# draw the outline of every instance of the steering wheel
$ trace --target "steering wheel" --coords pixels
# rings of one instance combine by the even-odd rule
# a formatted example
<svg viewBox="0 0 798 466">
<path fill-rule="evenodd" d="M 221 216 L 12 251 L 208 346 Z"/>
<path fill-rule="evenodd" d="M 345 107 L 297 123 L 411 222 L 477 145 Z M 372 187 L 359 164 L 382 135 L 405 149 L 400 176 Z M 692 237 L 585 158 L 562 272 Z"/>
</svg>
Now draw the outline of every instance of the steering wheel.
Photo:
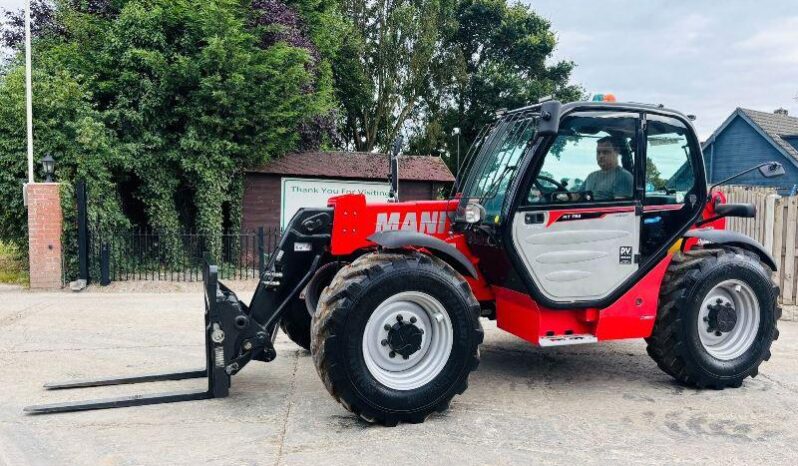
<svg viewBox="0 0 798 466">
<path fill-rule="evenodd" d="M 544 176 L 538 176 L 533 183 L 534 187 L 530 191 L 528 201 L 532 203 L 546 202 L 550 202 L 554 201 L 556 193 L 567 193 L 568 191 L 565 184 L 557 181 L 550 177 Z M 547 186 L 545 186 L 540 182 L 545 182 Z"/>
<path fill-rule="evenodd" d="M 568 190 L 566 183 L 559 182 L 550 177 L 544 176 L 539 176 L 535 183 L 539 198 L 549 203 L 575 202 L 592 201 L 593 197 L 592 192 L 586 191 L 579 191 L 573 192 Z M 554 186 L 554 190 L 545 190 L 539 181 L 544 181 Z"/>
<path fill-rule="evenodd" d="M 542 187 L 537 181 L 542 180 L 550 183 L 556 186 L 555 192 L 562 191 L 568 191 L 566 185 L 562 184 L 564 183 L 559 182 L 552 178 L 545 176 L 539 176 L 536 181 L 536 185 L 537 183 L 539 188 L 542 192 Z"/>
</svg>

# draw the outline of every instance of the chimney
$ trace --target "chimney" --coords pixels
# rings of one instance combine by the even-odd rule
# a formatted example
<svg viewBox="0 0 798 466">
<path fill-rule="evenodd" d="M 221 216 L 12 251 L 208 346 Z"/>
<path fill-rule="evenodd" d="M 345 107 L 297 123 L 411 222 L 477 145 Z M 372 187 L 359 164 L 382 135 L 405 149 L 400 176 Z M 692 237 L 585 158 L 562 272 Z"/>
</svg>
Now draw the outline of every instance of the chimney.
<svg viewBox="0 0 798 466">
<path fill-rule="evenodd" d="M 774 114 L 784 116 L 788 116 L 788 110 L 784 108 L 779 108 L 774 111 Z"/>
</svg>

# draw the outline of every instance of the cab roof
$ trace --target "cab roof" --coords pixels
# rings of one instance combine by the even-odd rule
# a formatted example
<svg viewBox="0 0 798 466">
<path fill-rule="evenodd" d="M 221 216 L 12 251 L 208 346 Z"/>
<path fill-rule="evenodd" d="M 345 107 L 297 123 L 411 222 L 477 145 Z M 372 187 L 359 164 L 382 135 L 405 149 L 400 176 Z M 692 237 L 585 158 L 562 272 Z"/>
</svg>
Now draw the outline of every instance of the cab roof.
<svg viewBox="0 0 798 466">
<path fill-rule="evenodd" d="M 619 111 L 642 111 L 674 116 L 686 120 L 690 119 L 684 114 L 676 110 L 667 108 L 661 105 L 649 104 L 630 102 L 607 102 L 585 101 L 576 101 L 562 104 L 561 114 L 576 110 L 596 110 L 603 109 Z M 521 112 L 536 111 L 541 105 L 541 103 L 531 105 L 508 111 L 506 114 L 513 114 Z"/>
<path fill-rule="evenodd" d="M 649 104 L 630 102 L 607 102 L 585 101 L 577 101 L 563 104 L 560 111 L 560 118 L 574 111 L 586 111 L 597 110 L 620 111 L 641 112 L 654 113 L 660 115 L 672 117 L 682 121 L 694 134 L 695 132 L 691 119 L 683 113 L 676 110 L 667 108 L 662 105 Z M 533 113 L 540 110 L 542 103 L 535 104 L 511 110 L 499 116 L 497 120 L 512 115 L 520 113 Z"/>
</svg>

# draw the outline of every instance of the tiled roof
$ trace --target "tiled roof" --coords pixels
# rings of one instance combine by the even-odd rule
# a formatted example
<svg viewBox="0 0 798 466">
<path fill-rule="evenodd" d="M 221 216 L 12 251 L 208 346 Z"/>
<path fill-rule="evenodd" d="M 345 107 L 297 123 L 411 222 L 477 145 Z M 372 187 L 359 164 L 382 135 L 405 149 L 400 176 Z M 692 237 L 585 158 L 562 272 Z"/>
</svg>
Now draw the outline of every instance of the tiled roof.
<svg viewBox="0 0 798 466">
<path fill-rule="evenodd" d="M 386 180 L 389 172 L 388 163 L 388 158 L 387 154 L 356 152 L 305 152 L 287 154 L 261 166 L 248 169 L 247 172 L 285 175 L 292 176 L 305 176 L 339 178 Z M 415 156 L 401 155 L 399 165 L 399 180 L 450 182 L 454 181 L 454 176 L 441 158 L 436 156 Z"/>
<path fill-rule="evenodd" d="M 798 118 L 785 115 L 740 108 L 738 110 L 745 114 L 751 120 L 772 139 L 774 143 L 798 161 L 798 150 L 784 138 L 798 135 Z"/>
</svg>

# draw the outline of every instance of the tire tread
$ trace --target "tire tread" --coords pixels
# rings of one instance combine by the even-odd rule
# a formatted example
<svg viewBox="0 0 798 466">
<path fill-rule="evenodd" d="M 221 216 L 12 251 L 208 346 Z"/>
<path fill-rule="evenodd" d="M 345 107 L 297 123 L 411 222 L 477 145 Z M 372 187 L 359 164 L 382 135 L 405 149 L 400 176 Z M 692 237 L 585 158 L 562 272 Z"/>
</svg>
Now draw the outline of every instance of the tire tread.
<svg viewBox="0 0 798 466">
<path fill-rule="evenodd" d="M 690 290 L 696 287 L 703 273 L 723 262 L 730 261 L 744 261 L 755 264 L 765 274 L 770 278 L 772 272 L 755 253 L 735 247 L 699 247 L 684 253 L 676 252 L 663 280 L 656 322 L 651 336 L 647 340 L 647 352 L 661 370 L 670 375 L 683 384 L 702 388 L 709 387 L 717 389 L 740 387 L 744 378 L 756 376 L 760 364 L 769 358 L 770 352 L 766 350 L 759 356 L 758 361 L 747 370 L 734 377 L 711 377 L 705 371 L 700 369 L 690 352 L 683 330 L 684 326 L 682 309 L 686 309 Z M 777 321 L 781 314 L 781 309 L 777 304 L 772 314 L 774 331 L 772 340 L 778 339 Z M 771 290 L 778 297 L 778 286 L 773 284 Z M 766 342 L 768 349 L 772 341 Z"/>
<path fill-rule="evenodd" d="M 311 351 L 315 367 L 329 393 L 348 410 L 370 423 L 377 423 L 387 426 L 396 426 L 399 422 L 422 423 L 430 414 L 446 410 L 455 394 L 462 394 L 468 386 L 468 376 L 479 365 L 479 348 L 484 336 L 479 319 L 481 309 L 465 279 L 448 264 L 435 257 L 416 252 L 401 253 L 395 252 L 377 252 L 364 255 L 342 268 L 322 293 L 312 325 Z M 342 327 L 353 300 L 359 296 L 369 282 L 392 270 L 420 266 L 442 268 L 451 279 L 453 287 L 462 287 L 469 299 L 469 307 L 474 321 L 472 338 L 475 343 L 471 361 L 466 363 L 464 376 L 460 377 L 454 390 L 450 390 L 451 395 L 419 411 L 397 412 L 378 412 L 357 397 L 346 380 L 342 370 L 337 370 L 334 356 L 329 350 L 337 337 L 336 331 Z"/>
</svg>

